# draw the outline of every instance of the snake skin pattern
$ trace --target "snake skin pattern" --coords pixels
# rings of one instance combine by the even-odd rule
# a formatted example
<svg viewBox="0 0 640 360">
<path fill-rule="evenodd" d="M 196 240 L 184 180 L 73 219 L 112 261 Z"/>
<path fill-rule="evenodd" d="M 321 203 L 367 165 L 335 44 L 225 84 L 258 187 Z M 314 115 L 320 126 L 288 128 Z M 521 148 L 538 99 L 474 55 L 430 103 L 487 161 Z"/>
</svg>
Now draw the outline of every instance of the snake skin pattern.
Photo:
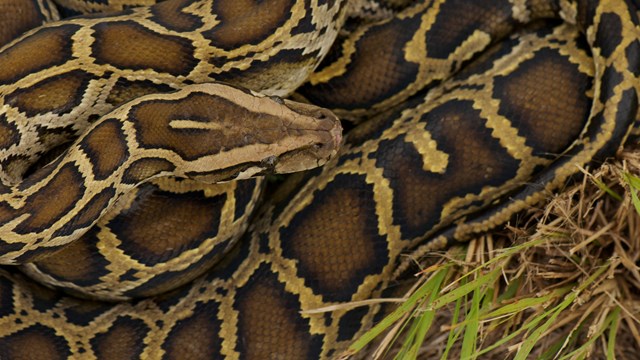
<svg viewBox="0 0 640 360">
<path fill-rule="evenodd" d="M 0 47 L 6 44 L 23 33 L 44 23 L 59 20 L 60 16 L 56 7 L 48 0 L 28 0 L 17 2 L 14 0 L 2 0 L 0 3 L 0 24 L 3 24 L 0 28 Z"/>
<path fill-rule="evenodd" d="M 317 313 L 313 309 L 379 297 L 407 268 L 403 254 L 441 249 L 498 226 L 562 186 L 577 173 L 577 168 L 611 155 L 624 141 L 636 119 L 640 68 L 640 39 L 636 5 L 628 1 L 500 0 L 470 2 L 459 0 L 354 2 L 321 0 L 219 1 L 166 0 L 155 5 L 53 22 L 30 31 L 0 49 L 0 260 L 9 265 L 0 271 L 0 359 L 213 359 L 333 359 L 385 313 L 378 304 Z M 319 168 L 290 176 L 252 216 L 263 185 L 258 178 L 215 185 L 217 181 L 258 175 L 265 171 L 288 172 L 325 164 Z M 61 14 L 102 11 L 109 5 L 123 10 L 124 1 L 61 1 Z M 330 111 L 279 99 L 294 92 L 293 99 L 309 101 L 355 122 L 336 156 L 340 128 Z M 362 11 L 361 26 L 339 33 L 349 12 Z M 258 93 L 226 85 L 202 84 L 222 80 Z"/>
</svg>

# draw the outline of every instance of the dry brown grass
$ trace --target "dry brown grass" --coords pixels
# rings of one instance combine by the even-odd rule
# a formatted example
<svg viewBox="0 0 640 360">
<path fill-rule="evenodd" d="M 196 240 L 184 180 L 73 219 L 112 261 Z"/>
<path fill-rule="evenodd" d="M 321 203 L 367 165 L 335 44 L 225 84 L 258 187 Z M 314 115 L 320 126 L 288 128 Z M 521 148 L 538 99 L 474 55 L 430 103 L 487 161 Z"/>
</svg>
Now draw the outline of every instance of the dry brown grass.
<svg viewBox="0 0 640 360">
<path fill-rule="evenodd" d="M 430 281 L 433 288 L 423 291 L 426 295 L 401 316 L 378 350 L 380 358 L 459 359 L 640 359 L 640 201 L 637 194 L 640 189 L 640 148 L 629 148 L 616 159 L 592 171 L 584 171 L 586 175 L 582 181 L 569 186 L 551 199 L 545 206 L 532 210 L 520 217 L 527 220 L 516 227 L 509 227 L 503 232 L 484 236 L 470 242 L 465 254 L 460 255 L 460 249 L 453 249 L 419 279 L 424 284 Z M 394 341 L 402 328 L 405 330 L 401 341 Z M 440 283 L 434 280 L 438 275 L 445 279 Z"/>
</svg>

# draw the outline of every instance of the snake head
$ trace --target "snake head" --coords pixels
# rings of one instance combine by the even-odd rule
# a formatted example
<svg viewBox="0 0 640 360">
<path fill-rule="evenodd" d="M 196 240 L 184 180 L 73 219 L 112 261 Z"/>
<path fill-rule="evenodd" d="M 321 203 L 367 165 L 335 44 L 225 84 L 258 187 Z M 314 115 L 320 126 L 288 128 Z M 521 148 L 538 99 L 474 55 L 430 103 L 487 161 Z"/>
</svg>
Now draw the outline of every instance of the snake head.
<svg viewBox="0 0 640 360">
<path fill-rule="evenodd" d="M 310 169 L 324 164 L 337 153 L 342 141 L 342 128 L 339 120 L 331 111 L 315 106 L 267 96 L 226 84 L 214 83 L 188 86 L 174 93 L 141 98 L 122 109 L 135 128 L 135 142 L 152 157 L 157 149 L 168 150 L 177 156 L 173 162 L 174 175 L 200 178 L 205 176 L 207 182 L 225 181 L 270 173 L 288 173 Z M 112 137 L 100 136 L 108 141 Z M 139 153 L 138 158 L 147 156 Z"/>
</svg>

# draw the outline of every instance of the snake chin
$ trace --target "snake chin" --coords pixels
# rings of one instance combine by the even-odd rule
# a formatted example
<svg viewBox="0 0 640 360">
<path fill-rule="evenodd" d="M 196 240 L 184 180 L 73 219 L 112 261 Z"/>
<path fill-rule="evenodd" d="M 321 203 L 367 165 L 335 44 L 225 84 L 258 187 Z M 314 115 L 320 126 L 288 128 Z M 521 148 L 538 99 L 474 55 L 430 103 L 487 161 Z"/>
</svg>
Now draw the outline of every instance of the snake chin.
<svg viewBox="0 0 640 360">
<path fill-rule="evenodd" d="M 273 168 L 275 173 L 290 173 L 312 169 L 325 164 L 337 155 L 339 147 L 342 143 L 342 139 L 340 129 L 336 129 L 336 131 L 332 130 L 331 135 L 332 139 L 330 143 L 315 143 L 297 150 L 293 152 L 287 153 L 279 157 L 277 162 Z"/>
</svg>

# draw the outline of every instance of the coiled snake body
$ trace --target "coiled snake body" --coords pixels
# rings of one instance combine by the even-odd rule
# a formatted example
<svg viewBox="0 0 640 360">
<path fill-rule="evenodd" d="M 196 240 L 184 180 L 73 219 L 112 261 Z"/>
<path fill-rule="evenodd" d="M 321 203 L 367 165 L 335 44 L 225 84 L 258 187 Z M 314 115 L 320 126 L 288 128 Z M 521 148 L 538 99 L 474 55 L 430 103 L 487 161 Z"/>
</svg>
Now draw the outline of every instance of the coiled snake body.
<svg viewBox="0 0 640 360">
<path fill-rule="evenodd" d="M 18 265 L 28 276 L 65 290 L 67 295 L 36 284 L 10 266 L 0 276 L 0 359 L 64 358 L 293 359 L 335 357 L 380 314 L 379 304 L 313 315 L 307 310 L 379 296 L 402 269 L 402 253 L 440 248 L 497 226 L 566 182 L 580 166 L 614 153 L 629 132 L 636 117 L 640 46 L 636 5 L 623 1 L 424 1 L 413 4 L 392 17 L 345 32 L 329 51 L 347 15 L 347 1 L 205 1 L 167 0 L 156 5 L 54 22 L 28 32 L 0 49 L 0 178 L 0 261 Z M 292 172 L 325 164 L 322 168 L 289 177 L 253 219 L 248 233 L 238 241 L 261 189 L 258 180 L 213 185 L 220 181 L 274 172 Z M 317 107 L 282 100 L 309 77 L 293 96 L 333 110 L 342 117 L 360 120 L 336 156 L 340 127 L 332 113 Z M 90 5 L 73 9 L 74 1 L 61 2 L 66 12 L 93 10 Z M 46 9 L 55 19 L 56 9 L 40 0 L 28 2 Z M 566 24 L 551 23 L 524 25 L 548 18 L 563 18 Z M 268 95 L 262 95 L 212 81 L 224 81 Z M 88 300 L 86 296 L 108 300 L 137 299 L 118 303 Z M 328 51 L 324 63 L 308 76 Z"/>
</svg>

